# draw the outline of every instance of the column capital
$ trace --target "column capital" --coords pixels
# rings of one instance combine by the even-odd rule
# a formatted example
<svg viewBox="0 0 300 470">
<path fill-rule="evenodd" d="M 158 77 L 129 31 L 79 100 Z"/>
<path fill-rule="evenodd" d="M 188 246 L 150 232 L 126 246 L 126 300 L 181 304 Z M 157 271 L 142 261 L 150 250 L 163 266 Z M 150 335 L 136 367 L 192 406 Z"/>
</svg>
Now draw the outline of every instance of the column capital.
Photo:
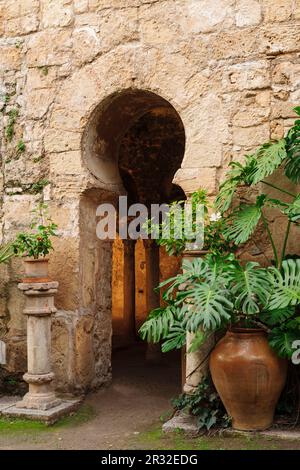
<svg viewBox="0 0 300 470">
<path fill-rule="evenodd" d="M 25 295 L 33 295 L 37 296 L 39 295 L 43 296 L 48 295 L 54 295 L 57 291 L 59 284 L 57 281 L 48 281 L 50 282 L 45 282 L 41 283 L 37 282 L 31 282 L 25 283 L 27 282 L 20 283 L 18 284 L 18 288 L 22 291 L 23 291 Z"/>
</svg>

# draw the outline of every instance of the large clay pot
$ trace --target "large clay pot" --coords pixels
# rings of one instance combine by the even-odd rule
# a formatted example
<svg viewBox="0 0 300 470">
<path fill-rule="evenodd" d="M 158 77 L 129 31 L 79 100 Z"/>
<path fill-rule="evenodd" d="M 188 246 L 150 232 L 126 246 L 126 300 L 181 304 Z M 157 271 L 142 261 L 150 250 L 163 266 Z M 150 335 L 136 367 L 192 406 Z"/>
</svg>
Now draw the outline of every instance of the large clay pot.
<svg viewBox="0 0 300 470">
<path fill-rule="evenodd" d="M 234 429 L 243 430 L 261 430 L 269 428 L 272 424 L 276 405 L 286 380 L 287 366 L 287 361 L 279 358 L 269 346 L 266 333 L 261 329 L 233 328 L 220 340 L 212 352 L 210 358 L 210 369 L 213 382 L 229 415 L 232 419 L 232 425 Z"/>
<path fill-rule="evenodd" d="M 40 258 L 36 259 L 30 258 L 25 258 L 24 260 L 25 274 L 25 278 L 21 282 L 49 282 L 50 280 L 48 272 L 48 258 Z"/>
</svg>

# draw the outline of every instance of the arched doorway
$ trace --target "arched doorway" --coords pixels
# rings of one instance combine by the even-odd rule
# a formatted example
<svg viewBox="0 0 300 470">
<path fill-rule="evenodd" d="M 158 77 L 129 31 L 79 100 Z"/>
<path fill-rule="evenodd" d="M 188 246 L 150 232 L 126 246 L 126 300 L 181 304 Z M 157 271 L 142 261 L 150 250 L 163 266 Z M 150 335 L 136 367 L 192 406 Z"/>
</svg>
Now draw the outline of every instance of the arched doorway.
<svg viewBox="0 0 300 470">
<path fill-rule="evenodd" d="M 111 202 L 118 208 L 118 195 L 128 195 L 128 205 L 139 202 L 145 204 L 149 209 L 152 203 L 165 203 L 184 198 L 184 194 L 180 188 L 172 183 L 175 172 L 180 168 L 184 153 L 185 135 L 182 121 L 173 106 L 163 98 L 149 91 L 129 89 L 110 96 L 101 103 L 94 112 L 85 131 L 82 144 L 84 161 L 89 171 L 95 179 L 95 185 L 84 192 L 80 202 L 81 222 L 80 226 L 82 295 L 84 299 L 83 305 L 93 316 L 93 356 L 95 375 L 92 383 L 96 386 L 110 377 L 112 343 L 117 351 L 121 348 L 139 347 L 139 351 L 145 346 L 137 341 L 137 330 L 151 309 L 159 306 L 160 302 L 159 294 L 153 291 L 161 279 L 168 276 L 178 269 L 178 260 L 170 260 L 164 252 L 151 240 L 127 240 L 107 241 L 97 239 L 95 231 L 95 215 L 97 206 L 105 202 Z"/>
</svg>

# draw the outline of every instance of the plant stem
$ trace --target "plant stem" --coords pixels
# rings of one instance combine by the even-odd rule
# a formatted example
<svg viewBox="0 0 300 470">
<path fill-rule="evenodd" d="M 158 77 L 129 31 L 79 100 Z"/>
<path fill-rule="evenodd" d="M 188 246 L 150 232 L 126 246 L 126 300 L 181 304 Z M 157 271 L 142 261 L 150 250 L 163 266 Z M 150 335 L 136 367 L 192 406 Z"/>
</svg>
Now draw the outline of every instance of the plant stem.
<svg viewBox="0 0 300 470">
<path fill-rule="evenodd" d="M 291 224 L 291 220 L 288 221 L 288 222 L 286 231 L 283 245 L 281 255 L 280 263 L 279 267 L 280 269 L 283 260 L 285 256 L 286 248 L 289 235 L 290 231 Z"/>
<path fill-rule="evenodd" d="M 274 255 L 275 260 L 275 264 L 277 268 L 279 263 L 278 256 L 276 248 L 271 232 L 269 228 L 268 223 L 262 211 L 262 218 L 263 222 L 268 234 L 272 247 Z"/>
<path fill-rule="evenodd" d="M 271 187 L 277 190 L 290 196 L 294 198 L 296 197 L 296 195 L 288 191 L 273 184 L 265 181 L 266 180 L 262 180 L 262 183 Z"/>
</svg>

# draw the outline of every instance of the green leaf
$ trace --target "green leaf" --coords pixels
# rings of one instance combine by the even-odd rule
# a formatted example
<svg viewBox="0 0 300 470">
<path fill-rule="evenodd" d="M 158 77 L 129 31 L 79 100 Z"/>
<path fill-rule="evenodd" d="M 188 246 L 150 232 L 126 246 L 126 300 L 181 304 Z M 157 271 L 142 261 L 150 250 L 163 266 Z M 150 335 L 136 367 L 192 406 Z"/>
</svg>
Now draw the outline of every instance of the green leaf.
<svg viewBox="0 0 300 470">
<path fill-rule="evenodd" d="M 228 217 L 229 225 L 225 228 L 224 233 L 224 237 L 228 240 L 232 240 L 238 245 L 242 243 L 246 242 L 253 233 L 260 219 L 261 215 L 261 207 L 256 204 L 252 205 L 247 205 L 243 204 Z"/>
<path fill-rule="evenodd" d="M 287 159 L 285 167 L 285 174 L 293 183 L 298 184 L 300 181 L 300 120 L 296 120 L 294 125 L 288 132 L 286 137 Z M 293 109 L 298 113 L 299 107 Z"/>
<path fill-rule="evenodd" d="M 284 212 L 293 223 L 294 221 L 294 223 L 298 221 L 300 217 L 300 195 L 299 193 L 292 203 L 288 205 L 288 206 L 284 211 Z"/>
<path fill-rule="evenodd" d="M 235 297 L 235 309 L 244 313 L 244 314 L 251 315 L 257 313 L 261 310 L 261 305 L 266 305 L 271 292 L 272 287 L 271 278 L 268 270 L 259 267 L 259 264 L 254 262 L 248 262 L 244 268 L 240 265 L 236 266 L 232 273 L 232 291 Z"/>
<path fill-rule="evenodd" d="M 0 247 L 0 263 L 6 263 L 13 255 L 14 257 L 14 252 L 12 244 L 7 244 L 5 245 Z"/>
<path fill-rule="evenodd" d="M 207 339 L 207 333 L 203 332 L 202 330 L 198 330 L 195 334 L 193 339 L 187 352 L 190 353 L 197 351 L 203 344 Z"/>
<path fill-rule="evenodd" d="M 276 142 L 269 142 L 264 144 L 255 152 L 254 157 L 256 161 L 254 168 L 251 173 L 252 184 L 256 184 L 261 181 L 265 178 L 270 175 L 280 166 L 283 161 L 287 156 L 286 149 L 286 143 L 285 139 L 281 139 Z"/>
<path fill-rule="evenodd" d="M 178 319 L 177 310 L 173 305 L 169 305 L 165 307 L 160 307 L 151 311 L 147 319 L 141 327 L 139 331 L 141 338 L 150 342 L 157 343 L 162 339 L 167 337 L 171 328 Z"/>
<path fill-rule="evenodd" d="M 270 268 L 270 273 L 272 274 L 274 282 L 274 288 L 268 304 L 268 310 L 282 309 L 289 306 L 293 306 L 300 302 L 300 259 L 287 259 L 282 262 L 282 270 L 280 271 L 275 268 Z"/>
<path fill-rule="evenodd" d="M 246 160 L 244 165 L 238 162 L 231 162 L 229 171 L 227 172 L 225 181 L 220 185 L 219 192 L 215 202 L 216 209 L 223 213 L 230 207 L 234 194 L 237 188 L 241 184 L 249 184 L 249 176 L 253 168 L 255 162 L 252 156 L 246 156 Z"/>
<path fill-rule="evenodd" d="M 273 310 L 266 310 L 262 311 L 260 315 L 260 319 L 265 323 L 270 326 L 274 326 L 286 321 L 287 320 L 295 315 L 295 307 L 293 307 L 289 306 L 289 307 L 275 309 Z"/>
<path fill-rule="evenodd" d="M 168 334 L 166 337 L 166 341 L 164 341 L 161 348 L 163 353 L 168 352 L 175 349 L 179 349 L 183 347 L 186 343 L 186 330 L 179 324 L 175 325 L 173 325 L 170 329 Z"/>
<path fill-rule="evenodd" d="M 202 282 L 194 285 L 193 288 L 186 292 L 185 293 L 190 305 L 189 311 L 186 317 L 186 329 L 191 332 L 196 332 L 201 327 L 205 330 L 214 330 L 221 326 L 224 322 L 228 322 L 231 316 L 233 305 L 229 298 L 229 293 L 226 288 L 217 282 L 210 284 Z"/>
<path fill-rule="evenodd" d="M 300 330 L 290 329 L 285 330 L 279 327 L 278 328 L 274 328 L 271 332 L 269 336 L 269 343 L 271 347 L 275 350 L 280 357 L 285 358 L 291 358 L 293 354 L 294 350 L 292 346 L 294 341 L 299 339 Z"/>
</svg>

